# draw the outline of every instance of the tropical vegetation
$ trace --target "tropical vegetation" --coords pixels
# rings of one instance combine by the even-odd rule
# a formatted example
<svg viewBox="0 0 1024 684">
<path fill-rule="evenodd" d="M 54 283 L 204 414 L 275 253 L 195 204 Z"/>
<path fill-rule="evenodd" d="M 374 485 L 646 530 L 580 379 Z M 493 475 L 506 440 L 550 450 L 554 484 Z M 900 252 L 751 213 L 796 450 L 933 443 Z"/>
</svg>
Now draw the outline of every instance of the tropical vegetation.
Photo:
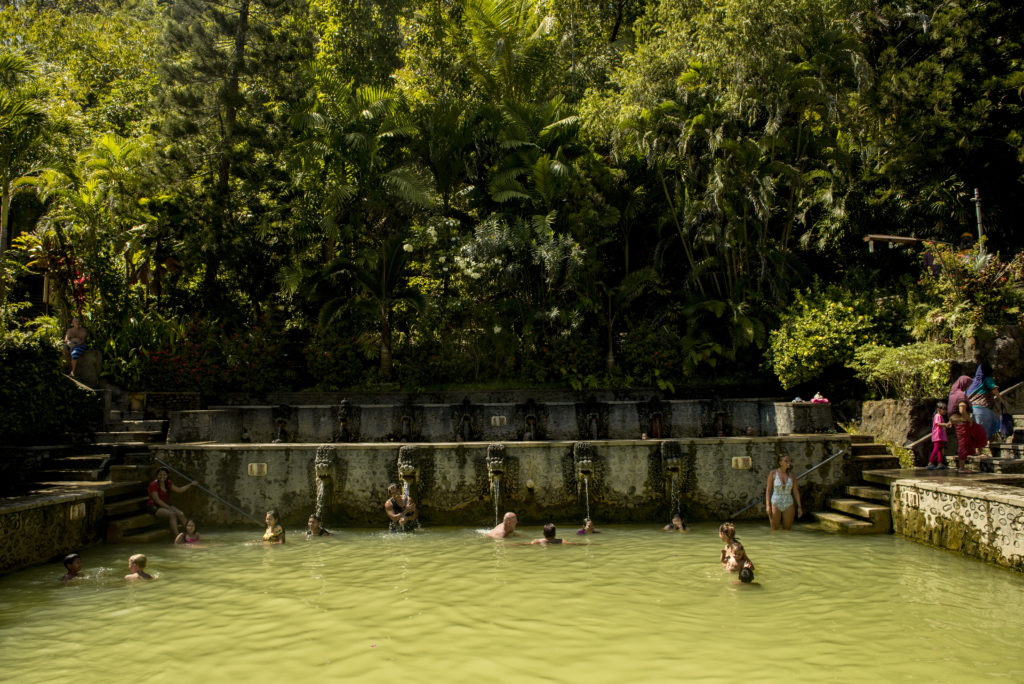
<svg viewBox="0 0 1024 684">
<path fill-rule="evenodd" d="M 953 342 L 993 326 L 1021 323 L 1024 235 L 1024 5 L 982 0 L 717 0 L 359 0 L 11 0 L 0 5 L 0 336 L 23 334 L 42 316 L 81 317 L 114 385 L 209 392 L 530 384 L 577 388 L 656 386 L 670 392 L 695 387 L 789 390 L 841 378 L 887 392 L 871 368 L 885 361 L 942 359 Z M 918 238 L 918 244 L 868 252 L 867 233 Z M 914 381 L 930 388 L 931 366 Z"/>
</svg>

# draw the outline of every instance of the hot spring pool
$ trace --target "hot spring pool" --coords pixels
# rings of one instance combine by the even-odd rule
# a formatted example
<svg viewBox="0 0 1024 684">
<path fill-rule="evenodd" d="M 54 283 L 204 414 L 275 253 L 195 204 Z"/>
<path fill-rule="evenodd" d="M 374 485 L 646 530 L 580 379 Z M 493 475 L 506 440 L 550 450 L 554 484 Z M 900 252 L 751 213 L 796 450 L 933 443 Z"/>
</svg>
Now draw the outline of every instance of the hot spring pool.
<svg viewBox="0 0 1024 684">
<path fill-rule="evenodd" d="M 521 540 L 493 541 L 469 529 L 427 529 L 413 535 L 391 535 L 371 530 L 345 530 L 309 542 L 295 529 L 284 547 L 249 543 L 254 532 L 201 530 L 207 548 L 99 546 L 82 550 L 85 578 L 62 587 L 63 565 L 51 564 L 0 578 L 0 641 L 6 682 L 310 682 L 348 681 L 489 682 L 599 682 L 736 681 L 753 682 L 1024 681 L 1024 657 L 1019 646 L 1024 580 L 1020 575 L 890 536 L 840 537 L 805 529 L 773 534 L 766 527 L 743 525 L 738 532 L 757 568 L 757 586 L 738 586 L 720 569 L 717 525 L 699 524 L 687 535 L 661 533 L 656 527 L 605 526 L 583 546 L 547 547 L 512 545 L 541 535 L 539 526 L 523 528 Z M 155 582 L 128 585 L 122 580 L 130 553 L 146 552 Z M 560 525 L 561 536 L 575 540 L 574 527 Z"/>
</svg>

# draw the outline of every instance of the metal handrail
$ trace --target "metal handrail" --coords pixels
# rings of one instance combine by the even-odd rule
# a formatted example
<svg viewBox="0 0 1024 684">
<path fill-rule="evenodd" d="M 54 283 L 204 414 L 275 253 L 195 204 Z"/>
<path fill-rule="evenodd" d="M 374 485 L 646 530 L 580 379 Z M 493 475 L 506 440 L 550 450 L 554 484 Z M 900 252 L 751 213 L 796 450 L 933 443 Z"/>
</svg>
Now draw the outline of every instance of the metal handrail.
<svg viewBox="0 0 1024 684">
<path fill-rule="evenodd" d="M 262 526 L 264 522 L 220 497 L 193 479 L 169 465 L 158 457 L 154 457 L 154 460 L 170 471 L 194 483 L 198 487 L 216 500 Z"/>
<path fill-rule="evenodd" d="M 847 447 L 842 447 L 821 462 L 812 467 L 800 474 L 795 476 L 797 481 L 827 463 L 849 451 Z M 759 497 L 743 508 L 729 516 L 730 519 L 734 518 L 748 510 L 759 503 L 761 499 Z"/>
</svg>

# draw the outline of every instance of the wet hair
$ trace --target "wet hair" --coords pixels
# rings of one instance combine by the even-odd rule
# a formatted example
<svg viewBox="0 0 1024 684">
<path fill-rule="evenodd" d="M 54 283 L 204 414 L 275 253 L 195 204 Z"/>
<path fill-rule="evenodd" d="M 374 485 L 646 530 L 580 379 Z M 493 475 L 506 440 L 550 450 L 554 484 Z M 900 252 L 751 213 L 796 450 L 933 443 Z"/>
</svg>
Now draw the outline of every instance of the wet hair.
<svg viewBox="0 0 1024 684">
<path fill-rule="evenodd" d="M 754 573 L 752 568 L 748 565 L 744 565 L 739 571 L 739 578 L 741 582 L 746 583 L 750 583 L 754 578 Z"/>
<path fill-rule="evenodd" d="M 315 514 L 311 514 L 309 517 L 310 519 L 315 521 L 319 523 L 320 521 L 321 523 L 320 517 Z"/>
<path fill-rule="evenodd" d="M 389 491 L 389 492 L 393 489 L 400 489 L 397 483 L 393 482 L 388 485 L 387 491 Z"/>
<path fill-rule="evenodd" d="M 280 520 L 277 509 L 272 508 L 267 511 L 266 514 L 273 517 L 275 521 L 279 522 Z"/>
<path fill-rule="evenodd" d="M 733 540 L 728 546 L 729 550 L 735 558 L 746 558 L 745 550 L 743 546 L 739 541 Z"/>
<path fill-rule="evenodd" d="M 69 569 L 71 564 L 77 559 L 81 557 L 76 553 L 71 553 L 66 556 L 63 560 L 64 566 Z"/>
<path fill-rule="evenodd" d="M 735 540 L 735 525 L 731 522 L 725 522 L 720 525 L 719 531 L 720 535 L 725 536 L 730 542 Z"/>
<path fill-rule="evenodd" d="M 195 519 L 191 518 L 190 518 L 186 520 L 186 529 L 189 522 L 190 523 L 194 526 L 193 527 L 197 529 L 197 525 Z"/>
<path fill-rule="evenodd" d="M 681 513 L 682 512 L 675 512 L 672 516 L 670 523 L 671 526 L 671 521 L 674 521 L 677 517 L 681 523 L 681 529 L 686 530 L 688 529 L 688 527 Z"/>
<path fill-rule="evenodd" d="M 133 554 L 129 559 L 129 564 L 133 564 L 141 570 L 145 569 L 147 562 L 147 557 L 143 554 Z"/>
<path fill-rule="evenodd" d="M 543 528 L 543 534 L 546 539 L 554 539 L 556 534 L 556 526 L 552 523 L 546 523 Z"/>
</svg>

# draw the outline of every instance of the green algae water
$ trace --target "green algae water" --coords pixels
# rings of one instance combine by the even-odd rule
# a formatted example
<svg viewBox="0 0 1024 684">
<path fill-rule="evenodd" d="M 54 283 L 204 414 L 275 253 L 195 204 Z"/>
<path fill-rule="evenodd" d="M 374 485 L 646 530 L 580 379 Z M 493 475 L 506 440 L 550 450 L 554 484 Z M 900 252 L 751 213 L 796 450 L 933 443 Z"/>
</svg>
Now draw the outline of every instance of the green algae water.
<svg viewBox="0 0 1024 684">
<path fill-rule="evenodd" d="M 1019 645 L 1024 579 L 1020 575 L 890 536 L 839 537 L 804 529 L 772 534 L 763 526 L 741 525 L 738 532 L 757 568 L 756 586 L 739 585 L 720 568 L 717 526 L 698 524 L 686 535 L 659 532 L 657 527 L 605 526 L 578 546 L 549 547 L 516 545 L 540 535 L 540 527 L 522 528 L 523 537 L 496 542 L 468 529 L 426 529 L 408 536 L 353 529 L 309 541 L 296 529 L 283 547 L 249 543 L 258 533 L 202 531 L 205 548 L 98 546 L 82 550 L 85 578 L 61 587 L 62 564 L 52 564 L 0 578 L 0 644 L 5 682 L 260 682 L 303 681 L 539 682 L 794 681 L 1024 681 L 1024 660 Z M 144 551 L 156 581 L 129 585 L 122 580 L 130 553 Z M 560 527 L 561 536 L 576 542 L 575 528 Z"/>
</svg>

